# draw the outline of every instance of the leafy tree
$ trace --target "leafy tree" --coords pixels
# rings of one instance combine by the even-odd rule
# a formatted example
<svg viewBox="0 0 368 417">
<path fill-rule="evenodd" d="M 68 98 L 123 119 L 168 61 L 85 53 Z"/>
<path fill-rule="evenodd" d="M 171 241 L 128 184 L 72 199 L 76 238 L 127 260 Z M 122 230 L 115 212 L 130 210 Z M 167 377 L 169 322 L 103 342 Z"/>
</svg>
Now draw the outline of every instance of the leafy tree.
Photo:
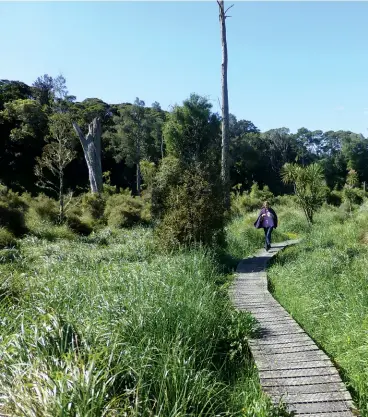
<svg viewBox="0 0 368 417">
<path fill-rule="evenodd" d="M 157 172 L 157 168 L 153 161 L 151 162 L 147 160 L 142 160 L 141 163 L 141 172 L 144 182 L 144 184 L 147 190 L 151 191 L 156 173 Z"/>
<path fill-rule="evenodd" d="M 238 121 L 234 115 L 230 114 L 230 173 L 231 185 L 241 184 L 240 188 L 243 189 L 249 188 L 254 181 L 263 182 L 261 167 L 265 168 L 265 164 L 268 164 L 264 157 L 266 156 L 264 147 L 259 147 L 260 139 L 260 134 L 259 130 L 252 122 L 245 120 Z"/>
<path fill-rule="evenodd" d="M 211 164 L 219 162 L 220 144 L 220 121 L 218 115 L 211 113 L 212 106 L 210 102 L 205 98 L 195 94 L 191 94 L 189 99 L 184 101 L 182 106 L 175 106 L 173 110 L 169 115 L 163 129 L 166 146 L 168 153 L 188 165 L 206 161 Z"/>
<path fill-rule="evenodd" d="M 327 190 L 322 169 L 320 165 L 314 163 L 305 167 L 300 166 L 296 164 L 286 163 L 283 167 L 281 173 L 283 182 L 287 184 L 292 184 L 299 204 L 302 208 L 309 224 L 313 224 L 313 217 L 315 212 L 322 204 L 325 199 Z"/>
<path fill-rule="evenodd" d="M 44 138 L 47 132 L 47 115 L 41 105 L 36 101 L 29 99 L 19 99 L 5 103 L 4 110 L 0 111 L 1 140 L 0 143 L 0 176 L 3 182 L 8 186 L 20 191 L 24 186 L 29 190 L 33 190 L 34 184 L 34 173 L 35 157 L 41 154 L 44 143 Z"/>
<path fill-rule="evenodd" d="M 160 155 L 157 155 L 156 163 L 160 159 L 164 159 L 165 149 L 165 145 L 163 131 L 163 126 L 166 119 L 166 113 L 162 110 L 160 105 L 158 102 L 154 102 L 151 107 L 151 112 L 153 119 L 153 129 L 151 133 L 155 144 L 155 148 L 160 150 Z"/>
<path fill-rule="evenodd" d="M 289 162 L 294 161 L 297 155 L 295 147 L 295 143 L 292 136 L 288 128 L 282 127 L 284 128 L 272 129 L 261 134 L 262 139 L 268 146 L 268 150 L 270 162 L 271 167 L 274 172 L 278 174 L 285 163 L 291 163 Z"/>
<path fill-rule="evenodd" d="M 50 119 L 49 127 L 50 133 L 47 138 L 48 143 L 43 149 L 42 157 L 36 158 L 37 162 L 35 172 L 39 180 L 38 185 L 43 188 L 48 189 L 57 194 L 59 199 L 59 220 L 61 223 L 64 219 L 64 177 L 65 169 L 75 157 L 76 153 L 72 148 L 72 139 L 74 135 L 72 128 L 72 123 L 69 115 L 65 114 L 54 114 Z"/>
<path fill-rule="evenodd" d="M 173 110 L 169 115 L 163 129 L 168 155 L 161 162 L 153 184 L 152 199 L 152 213 L 158 225 L 156 232 L 164 246 L 172 247 L 182 244 L 186 245 L 197 242 L 207 244 L 220 243 L 224 222 L 223 190 L 220 172 L 220 121 L 217 115 L 211 113 L 211 104 L 205 98 L 192 94 L 189 99 L 184 101 L 183 106 L 175 106 Z"/>
<path fill-rule="evenodd" d="M 32 89 L 27 84 L 18 81 L 0 80 L 0 110 L 3 110 L 5 103 L 20 99 L 32 99 Z"/>
<path fill-rule="evenodd" d="M 11 122 L 14 125 L 10 131 L 10 140 L 21 142 L 30 137 L 35 138 L 44 131 L 47 125 L 47 116 L 39 104 L 33 100 L 29 99 L 19 99 L 6 103 L 2 112 L 0 112 L 0 116 L 2 120 Z"/>
<path fill-rule="evenodd" d="M 231 114 L 229 116 L 229 134 L 230 144 L 233 139 L 241 136 L 248 133 L 259 133 L 260 131 L 252 122 L 247 120 L 243 120 L 243 119 L 238 121 L 235 115 Z"/>
<path fill-rule="evenodd" d="M 195 164 L 189 169 L 180 170 L 180 178 L 178 186 L 169 186 L 166 190 L 166 194 L 165 205 L 166 209 L 158 228 L 157 227 L 156 232 L 161 244 L 165 247 L 169 248 L 200 243 L 211 246 L 218 245 L 223 243 L 223 229 L 224 225 L 223 204 L 222 181 L 220 176 L 213 178 L 209 171 L 200 164 Z"/>
<path fill-rule="evenodd" d="M 110 133 L 109 138 L 112 145 L 117 162 L 125 160 L 127 164 L 136 166 L 136 192 L 139 196 L 141 192 L 141 171 L 140 164 L 142 159 L 150 160 L 152 155 L 156 153 L 157 149 L 155 145 L 155 141 L 152 135 L 152 131 L 154 128 L 154 120 L 152 114 L 145 107 L 144 101 L 140 100 L 137 97 L 133 105 L 123 106 L 118 109 L 118 115 L 113 118 L 115 126 L 114 131 Z"/>
<path fill-rule="evenodd" d="M 44 74 L 44 75 L 37 78 L 33 85 L 33 94 L 41 106 L 51 107 L 52 102 L 53 98 L 52 91 L 54 86 L 54 82 L 53 77 L 49 76 L 48 74 Z"/>
<path fill-rule="evenodd" d="M 350 169 L 347 174 L 346 178 L 346 182 L 343 189 L 342 196 L 344 202 L 348 204 L 349 210 L 351 213 L 352 211 L 353 204 L 358 204 L 362 203 L 364 194 L 362 190 L 358 190 L 357 188 L 359 184 L 359 179 L 358 175 L 356 171 L 352 169 Z"/>
</svg>

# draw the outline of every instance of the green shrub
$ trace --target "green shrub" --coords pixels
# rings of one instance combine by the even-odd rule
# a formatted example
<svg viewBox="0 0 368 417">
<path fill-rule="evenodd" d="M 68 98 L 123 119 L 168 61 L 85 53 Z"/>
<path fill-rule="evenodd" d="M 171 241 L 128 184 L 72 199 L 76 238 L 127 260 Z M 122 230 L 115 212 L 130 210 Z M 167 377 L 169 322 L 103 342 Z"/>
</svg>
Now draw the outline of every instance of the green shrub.
<svg viewBox="0 0 368 417">
<path fill-rule="evenodd" d="M 3 201 L 0 201 L 0 227 L 4 227 L 6 228 L 17 236 L 20 236 L 26 232 L 27 230 L 25 223 L 24 213 L 20 208 L 15 208 Z"/>
<path fill-rule="evenodd" d="M 5 228 L 1 227 L 0 230 L 0 248 L 11 247 L 15 246 L 17 242 L 13 234 Z"/>
<path fill-rule="evenodd" d="M 232 214 L 237 215 L 242 215 L 245 213 L 254 211 L 261 208 L 264 201 L 269 201 L 272 205 L 275 200 L 275 196 L 273 194 L 269 189 L 268 186 L 264 186 L 262 190 L 259 187 L 257 183 L 254 183 L 251 188 L 250 192 L 237 193 L 233 193 L 231 197 L 231 210 Z"/>
<path fill-rule="evenodd" d="M 107 221 L 108 226 L 115 228 L 131 227 L 136 224 L 149 222 L 150 212 L 149 207 L 141 197 L 133 197 L 125 192 L 122 194 L 116 194 L 108 197 L 104 213 L 104 217 Z"/>
<path fill-rule="evenodd" d="M 202 243 L 206 245 L 221 245 L 224 241 L 224 214 L 222 198 L 223 197 L 221 184 L 213 181 L 208 172 L 198 166 L 182 172 L 180 185 L 170 187 L 170 193 L 166 199 L 164 205 L 166 208 L 163 218 L 158 225 L 156 231 L 156 235 L 162 247 L 172 248 L 182 245 L 189 245 L 193 243 Z"/>
<path fill-rule="evenodd" d="M 296 208 L 298 207 L 296 195 L 280 195 L 274 197 L 273 202 L 274 205 L 279 207 L 284 206 L 288 208 L 292 208 L 290 207 Z"/>
<path fill-rule="evenodd" d="M 334 190 L 327 194 L 327 203 L 334 206 L 340 206 L 342 202 L 343 198 L 342 192 L 340 191 Z"/>
<path fill-rule="evenodd" d="M 279 231 L 288 235 L 292 238 L 292 234 L 297 235 L 308 233 L 307 232 L 311 229 L 302 210 L 291 203 L 289 206 L 286 204 L 281 206 L 276 206 L 274 207 L 279 219 L 278 229 Z"/>
<path fill-rule="evenodd" d="M 246 213 L 251 212 L 260 208 L 261 204 L 260 200 L 256 199 L 252 199 L 247 191 L 240 194 L 232 194 L 231 199 L 231 213 L 236 216 L 240 216 Z"/>
<path fill-rule="evenodd" d="M 361 205 L 363 202 L 364 198 L 366 194 L 363 190 L 356 188 L 351 188 L 347 186 L 345 186 L 342 192 L 342 198 L 343 202 L 348 204 L 349 205 L 350 205 L 352 209 L 354 205 Z"/>
<path fill-rule="evenodd" d="M 29 210 L 33 210 L 39 216 L 41 220 L 45 220 L 55 224 L 58 222 L 59 214 L 59 203 L 55 200 L 49 197 L 42 193 L 36 197 L 29 200 Z"/>
<path fill-rule="evenodd" d="M 268 186 L 266 185 L 261 189 L 259 188 L 258 183 L 255 182 L 251 187 L 250 194 L 248 195 L 252 198 L 250 199 L 259 200 L 260 202 L 269 201 L 272 205 L 274 196 L 272 192 L 270 191 Z"/>
<path fill-rule="evenodd" d="M 160 163 L 159 168 L 153 181 L 152 192 L 152 214 L 155 220 L 160 220 L 168 210 L 168 200 L 171 188 L 180 184 L 183 169 L 179 160 L 171 156 L 163 158 Z"/>
<path fill-rule="evenodd" d="M 91 215 L 94 220 L 99 220 L 103 217 L 106 203 L 106 199 L 104 195 L 98 194 L 87 193 L 81 196 L 81 206 L 83 213 L 87 212 Z"/>
<path fill-rule="evenodd" d="M 88 218 L 79 216 L 73 213 L 71 213 L 66 216 L 66 223 L 71 230 L 76 233 L 80 235 L 89 235 L 93 230 L 93 225 L 91 221 L 87 221 L 89 220 Z"/>
</svg>

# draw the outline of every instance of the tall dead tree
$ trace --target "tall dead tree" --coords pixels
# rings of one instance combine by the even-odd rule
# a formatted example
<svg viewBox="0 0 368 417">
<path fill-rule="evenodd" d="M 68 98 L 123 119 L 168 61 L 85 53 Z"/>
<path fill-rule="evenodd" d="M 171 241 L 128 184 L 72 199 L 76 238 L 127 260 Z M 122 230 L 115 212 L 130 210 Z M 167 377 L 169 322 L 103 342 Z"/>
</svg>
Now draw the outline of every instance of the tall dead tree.
<svg viewBox="0 0 368 417">
<path fill-rule="evenodd" d="M 221 173 L 224 189 L 224 202 L 226 210 L 230 208 L 230 178 L 229 155 L 229 116 L 228 93 L 227 79 L 228 59 L 226 32 L 226 18 L 231 16 L 226 15 L 227 11 L 234 5 L 225 10 L 224 4 L 224 0 L 217 0 L 219 7 L 219 16 L 221 33 L 222 53 L 222 152 Z"/>
<path fill-rule="evenodd" d="M 83 148 L 85 159 L 88 167 L 91 193 L 101 193 L 103 189 L 102 167 L 101 162 L 101 137 L 102 131 L 100 118 L 94 118 L 88 127 L 88 134 L 85 136 L 81 130 L 77 123 L 73 122 L 73 126 L 78 135 Z"/>
</svg>

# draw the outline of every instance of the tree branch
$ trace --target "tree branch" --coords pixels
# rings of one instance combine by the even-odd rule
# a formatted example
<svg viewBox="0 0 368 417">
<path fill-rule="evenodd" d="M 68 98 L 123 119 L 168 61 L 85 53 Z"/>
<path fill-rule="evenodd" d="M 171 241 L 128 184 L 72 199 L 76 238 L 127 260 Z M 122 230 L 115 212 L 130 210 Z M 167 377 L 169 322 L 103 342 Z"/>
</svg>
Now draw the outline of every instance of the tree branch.
<svg viewBox="0 0 368 417">
<path fill-rule="evenodd" d="M 224 11 L 225 18 L 230 17 L 232 16 L 226 16 L 226 14 L 228 11 L 229 10 L 235 5 L 233 3 L 231 6 L 227 8 L 225 12 Z"/>
<path fill-rule="evenodd" d="M 82 145 L 85 139 L 85 137 L 83 133 L 80 128 L 76 122 L 73 122 L 73 126 L 82 143 Z"/>
</svg>

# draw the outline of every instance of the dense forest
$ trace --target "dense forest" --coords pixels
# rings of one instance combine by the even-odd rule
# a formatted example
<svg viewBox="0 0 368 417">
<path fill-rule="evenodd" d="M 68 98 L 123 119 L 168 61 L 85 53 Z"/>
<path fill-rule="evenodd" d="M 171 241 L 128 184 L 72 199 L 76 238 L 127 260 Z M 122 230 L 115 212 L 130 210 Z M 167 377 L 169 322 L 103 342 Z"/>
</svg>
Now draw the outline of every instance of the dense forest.
<svg viewBox="0 0 368 417">
<path fill-rule="evenodd" d="M 64 77 L 41 76 L 30 86 L 20 81 L 0 80 L 0 124 L 1 150 L 0 182 L 5 186 L 19 192 L 28 192 L 34 195 L 41 191 L 49 193 L 49 189 L 43 189 L 37 173 L 37 162 L 48 144 L 50 136 L 50 122 L 55 114 L 68 114 L 71 120 L 78 123 L 82 131 L 86 131 L 88 124 L 96 117 L 100 118 L 102 126 L 102 167 L 105 179 L 118 190 L 128 188 L 137 195 L 148 182 L 144 169 L 137 170 L 137 165 L 149 168 L 150 164 L 156 166 L 167 154 L 170 138 L 174 134 L 171 128 L 175 115 L 188 127 L 198 111 L 204 111 L 209 117 L 210 134 L 215 140 L 220 134 L 220 116 L 211 112 L 211 105 L 206 99 L 193 95 L 183 104 L 189 112 L 178 115 L 179 105 L 170 112 L 162 110 L 158 102 L 146 107 L 145 102 L 138 98 L 132 103 L 110 104 L 96 98 L 88 98 L 81 102 L 76 101 L 76 97 L 69 94 Z M 329 189 L 342 189 L 349 169 L 356 170 L 360 183 L 365 183 L 368 179 L 368 141 L 363 135 L 348 131 L 311 131 L 302 126 L 295 134 L 285 127 L 276 128 L 262 133 L 250 120 L 238 120 L 236 116 L 230 114 L 230 149 L 231 165 L 230 172 L 231 186 L 241 190 L 249 190 L 255 181 L 260 187 L 267 185 L 274 194 L 289 192 L 279 176 L 281 167 L 287 162 L 295 162 L 304 166 L 316 161 L 322 166 Z M 65 168 L 65 187 L 77 194 L 88 189 L 88 171 L 77 135 L 71 129 L 70 144 L 73 151 L 70 162 Z M 205 153 L 207 148 L 202 149 L 198 142 L 197 151 Z M 190 128 L 193 134 L 196 128 L 193 124 Z M 138 139 L 140 148 L 138 154 L 136 143 Z"/>
</svg>

